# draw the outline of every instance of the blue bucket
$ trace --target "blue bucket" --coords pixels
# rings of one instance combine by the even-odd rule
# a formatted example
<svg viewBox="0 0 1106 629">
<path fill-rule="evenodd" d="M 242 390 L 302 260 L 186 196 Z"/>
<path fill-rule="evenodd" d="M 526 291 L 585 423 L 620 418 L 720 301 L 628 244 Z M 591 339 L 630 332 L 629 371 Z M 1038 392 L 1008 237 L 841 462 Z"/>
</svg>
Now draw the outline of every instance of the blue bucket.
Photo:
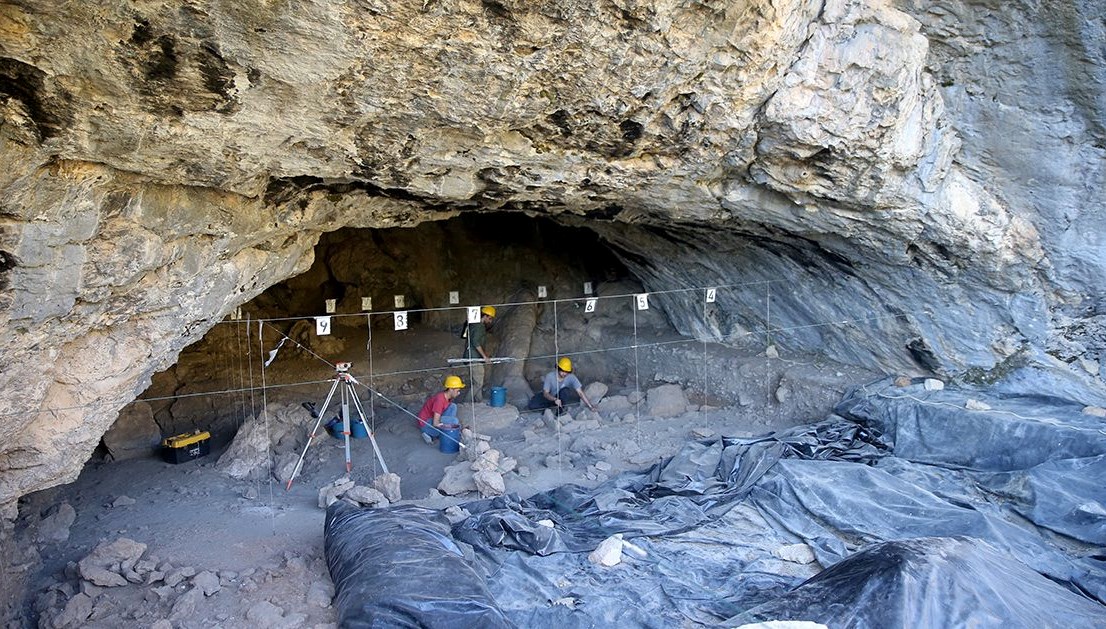
<svg viewBox="0 0 1106 629">
<path fill-rule="evenodd" d="M 356 439 L 363 438 L 367 438 L 368 434 L 364 426 L 359 420 L 351 420 L 350 437 Z M 341 438 L 344 436 L 342 433 L 343 428 L 340 420 L 335 423 L 328 422 L 326 426 L 327 431 L 333 438 Z"/>
<path fill-rule="evenodd" d="M 490 389 L 489 406 L 494 407 L 503 407 L 506 403 L 506 388 L 502 387 L 493 387 Z"/>
<path fill-rule="evenodd" d="M 439 442 L 439 452 L 448 454 L 460 452 L 461 427 L 457 424 L 442 424 L 439 429 L 442 433 Z"/>
</svg>

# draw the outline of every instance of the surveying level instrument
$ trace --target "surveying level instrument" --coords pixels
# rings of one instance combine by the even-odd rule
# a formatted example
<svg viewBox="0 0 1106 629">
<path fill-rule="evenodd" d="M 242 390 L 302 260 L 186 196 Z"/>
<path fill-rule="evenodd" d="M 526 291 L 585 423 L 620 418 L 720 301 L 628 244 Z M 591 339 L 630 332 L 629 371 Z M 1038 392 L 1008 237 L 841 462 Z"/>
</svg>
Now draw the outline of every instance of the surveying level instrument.
<svg viewBox="0 0 1106 629">
<path fill-rule="evenodd" d="M 342 432 L 344 439 L 345 458 L 347 474 L 352 470 L 350 441 L 351 431 L 350 404 L 352 404 L 357 413 L 357 420 L 361 422 L 370 441 L 374 452 L 385 474 L 389 472 L 374 436 L 366 421 L 364 408 L 357 395 L 354 385 L 359 383 L 350 372 L 351 362 L 338 362 L 335 366 L 336 373 L 331 387 L 322 405 L 318 410 L 309 402 L 302 404 L 316 421 L 297 463 L 287 482 L 286 490 L 290 489 L 294 480 L 301 470 L 306 454 L 314 439 L 319 433 L 319 429 L 336 392 L 340 390 L 340 415 L 342 422 Z"/>
</svg>

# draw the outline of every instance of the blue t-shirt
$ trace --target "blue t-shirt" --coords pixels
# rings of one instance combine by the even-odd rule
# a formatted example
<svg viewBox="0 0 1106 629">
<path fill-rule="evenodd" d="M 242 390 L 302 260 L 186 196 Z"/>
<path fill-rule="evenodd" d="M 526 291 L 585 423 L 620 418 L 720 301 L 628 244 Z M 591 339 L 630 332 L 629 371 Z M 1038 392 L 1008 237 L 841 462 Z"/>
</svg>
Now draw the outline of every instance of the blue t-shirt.
<svg viewBox="0 0 1106 629">
<path fill-rule="evenodd" d="M 557 371 L 553 371 L 546 375 L 543 382 L 543 390 L 556 397 L 560 390 L 566 387 L 571 387 L 572 391 L 582 389 L 582 385 L 578 378 L 570 372 L 563 380 L 559 380 L 557 376 Z"/>
</svg>

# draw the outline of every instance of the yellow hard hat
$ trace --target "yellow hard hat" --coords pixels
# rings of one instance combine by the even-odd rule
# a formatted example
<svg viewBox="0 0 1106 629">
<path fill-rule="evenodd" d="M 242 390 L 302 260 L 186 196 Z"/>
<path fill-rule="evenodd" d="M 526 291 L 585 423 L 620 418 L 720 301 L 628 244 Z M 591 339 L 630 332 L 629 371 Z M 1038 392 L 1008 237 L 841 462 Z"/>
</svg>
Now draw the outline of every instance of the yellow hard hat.
<svg viewBox="0 0 1106 629">
<path fill-rule="evenodd" d="M 557 364 L 558 368 L 562 371 L 568 372 L 572 372 L 573 368 L 572 361 L 567 357 L 563 357 L 558 360 Z"/>
<path fill-rule="evenodd" d="M 460 389 L 465 387 L 465 385 L 461 379 L 461 378 L 455 375 L 450 375 L 445 378 L 443 386 L 448 389 Z"/>
<path fill-rule="evenodd" d="M 492 317 L 496 317 L 496 308 L 493 306 L 483 306 L 481 309 L 481 313 Z"/>
</svg>

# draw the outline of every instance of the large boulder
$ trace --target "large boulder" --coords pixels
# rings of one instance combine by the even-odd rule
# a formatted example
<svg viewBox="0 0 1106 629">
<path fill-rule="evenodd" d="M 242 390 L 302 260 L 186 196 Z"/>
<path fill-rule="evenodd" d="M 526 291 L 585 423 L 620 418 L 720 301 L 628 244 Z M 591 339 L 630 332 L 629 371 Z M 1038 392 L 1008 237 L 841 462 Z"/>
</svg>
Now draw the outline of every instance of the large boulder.
<svg viewBox="0 0 1106 629">
<path fill-rule="evenodd" d="M 378 475 L 372 482 L 372 487 L 380 491 L 391 503 L 398 502 L 401 498 L 401 477 L 394 472 Z"/>
<path fill-rule="evenodd" d="M 127 538 L 119 538 L 111 542 L 104 542 L 95 547 L 92 552 L 78 562 L 78 569 L 81 577 L 97 586 L 108 587 L 124 586 L 129 583 L 123 574 L 131 571 L 146 549 L 147 545 Z"/>
<path fill-rule="evenodd" d="M 147 402 L 137 401 L 123 408 L 115 422 L 102 437 L 104 446 L 115 461 L 149 456 L 155 452 L 162 438 L 161 430 L 154 420 L 152 408 Z"/>
<path fill-rule="evenodd" d="M 230 445 L 217 461 L 216 468 L 231 477 L 238 479 L 246 479 L 269 464 L 270 435 L 264 422 L 251 418 L 241 427 Z"/>
<path fill-rule="evenodd" d="M 662 418 L 676 417 L 685 413 L 689 403 L 683 390 L 679 385 L 671 384 L 665 384 L 649 390 L 646 396 L 646 415 Z"/>
<path fill-rule="evenodd" d="M 498 471 L 492 470 L 482 469 L 477 471 L 473 475 L 473 481 L 482 498 L 489 498 L 505 494 L 505 485 L 503 477 Z"/>
<path fill-rule="evenodd" d="M 477 486 L 473 478 L 473 474 L 469 463 L 461 462 L 445 468 L 443 477 L 436 488 L 443 494 L 452 496 L 477 491 Z"/>
<path fill-rule="evenodd" d="M 69 539 L 70 529 L 76 518 L 75 509 L 68 503 L 62 503 L 54 507 L 50 511 L 40 522 L 36 534 L 36 539 L 43 542 L 63 542 Z"/>
</svg>

